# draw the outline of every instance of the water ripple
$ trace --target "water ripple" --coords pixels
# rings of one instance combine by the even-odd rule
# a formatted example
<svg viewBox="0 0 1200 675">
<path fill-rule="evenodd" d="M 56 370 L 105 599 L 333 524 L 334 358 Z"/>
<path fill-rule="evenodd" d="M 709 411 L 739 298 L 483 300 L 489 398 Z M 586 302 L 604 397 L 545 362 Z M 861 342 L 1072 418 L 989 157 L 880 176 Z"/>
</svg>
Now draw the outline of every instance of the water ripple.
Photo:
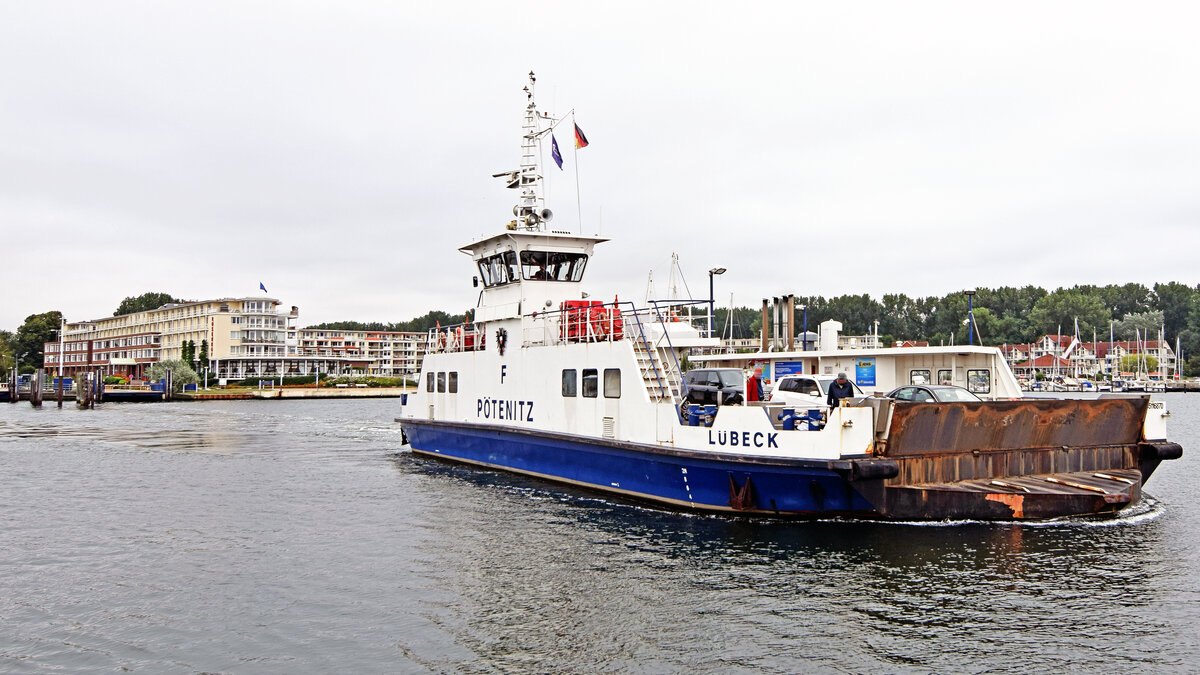
<svg viewBox="0 0 1200 675">
<path fill-rule="evenodd" d="M 885 523 L 870 521 L 756 521 L 664 512 L 514 476 L 447 464 L 401 452 L 393 402 L 239 402 L 107 406 L 92 411 L 0 405 L 0 670 L 8 672 L 131 670 L 150 672 L 642 672 L 757 673 L 1118 671 L 1188 672 L 1200 650 L 1200 529 L 1191 484 L 1192 453 L 1162 467 L 1150 484 L 1153 496 L 1110 520 L 1069 519 L 1045 523 Z M 1200 417 L 1200 403 L 1172 402 L 1176 422 Z M 1200 424 L 1183 423 L 1185 448 L 1200 447 Z"/>
</svg>

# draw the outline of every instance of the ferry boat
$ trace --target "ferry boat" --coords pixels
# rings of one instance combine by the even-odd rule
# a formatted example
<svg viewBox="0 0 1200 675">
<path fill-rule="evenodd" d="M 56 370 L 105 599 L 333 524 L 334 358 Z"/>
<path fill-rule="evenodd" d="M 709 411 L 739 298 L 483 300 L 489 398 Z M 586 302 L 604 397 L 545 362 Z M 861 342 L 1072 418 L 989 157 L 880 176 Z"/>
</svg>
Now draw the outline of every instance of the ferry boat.
<svg viewBox="0 0 1200 675">
<path fill-rule="evenodd" d="M 417 391 L 403 396 L 398 419 L 413 454 L 507 471 L 680 510 L 735 515 L 806 518 L 840 516 L 910 520 L 974 519 L 1003 520 L 1113 514 L 1142 497 L 1141 487 L 1162 460 L 1180 457 L 1182 447 L 1165 439 L 1165 407 L 1147 397 L 1082 400 L 999 400 L 927 404 L 899 403 L 874 395 L 848 401 L 824 414 L 772 405 L 687 406 L 683 386 L 683 356 L 694 349 L 714 349 L 718 342 L 677 317 L 678 304 L 648 301 L 645 306 L 584 292 L 583 280 L 604 237 L 552 230 L 542 188 L 540 145 L 559 121 L 538 111 L 530 72 L 518 170 L 495 174 L 519 192 L 511 221 L 458 249 L 472 258 L 478 295 L 472 323 L 431 329 Z"/>
</svg>

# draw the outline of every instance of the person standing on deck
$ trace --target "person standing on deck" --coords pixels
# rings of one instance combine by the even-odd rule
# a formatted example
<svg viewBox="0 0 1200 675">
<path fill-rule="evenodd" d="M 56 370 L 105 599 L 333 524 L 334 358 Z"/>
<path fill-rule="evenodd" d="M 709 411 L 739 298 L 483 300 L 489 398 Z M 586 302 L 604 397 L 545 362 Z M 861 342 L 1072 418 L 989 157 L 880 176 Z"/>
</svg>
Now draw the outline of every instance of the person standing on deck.
<svg viewBox="0 0 1200 675">
<path fill-rule="evenodd" d="M 757 366 L 747 381 L 745 389 L 745 397 L 747 402 L 763 401 L 764 397 L 761 378 L 762 370 L 762 366 Z"/>
<path fill-rule="evenodd" d="M 848 382 L 847 376 L 845 372 L 838 373 L 836 381 L 830 384 L 827 399 L 827 403 L 830 408 L 835 408 L 840 406 L 843 399 L 854 397 L 854 389 L 852 384 Z"/>
</svg>

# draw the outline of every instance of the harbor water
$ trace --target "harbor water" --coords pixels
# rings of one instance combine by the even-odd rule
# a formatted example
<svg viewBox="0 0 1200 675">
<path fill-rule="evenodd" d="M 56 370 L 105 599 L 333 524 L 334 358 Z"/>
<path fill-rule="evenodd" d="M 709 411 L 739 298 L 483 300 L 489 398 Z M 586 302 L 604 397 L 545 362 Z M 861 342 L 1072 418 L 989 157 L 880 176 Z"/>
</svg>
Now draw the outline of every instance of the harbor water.
<svg viewBox="0 0 1200 675">
<path fill-rule="evenodd" d="M 1164 463 L 1146 487 L 1151 498 L 1116 520 L 1038 524 L 818 522 L 762 522 L 684 515 L 627 504 L 536 481 L 417 458 L 401 450 L 396 400 L 103 404 L 92 410 L 0 403 L 0 672 L 292 673 L 688 672 L 693 673 L 896 672 L 1200 672 L 1200 506 L 1195 488 L 1200 462 L 1200 394 L 1167 394 L 1170 437 L 1186 449 L 1183 459 Z"/>
</svg>

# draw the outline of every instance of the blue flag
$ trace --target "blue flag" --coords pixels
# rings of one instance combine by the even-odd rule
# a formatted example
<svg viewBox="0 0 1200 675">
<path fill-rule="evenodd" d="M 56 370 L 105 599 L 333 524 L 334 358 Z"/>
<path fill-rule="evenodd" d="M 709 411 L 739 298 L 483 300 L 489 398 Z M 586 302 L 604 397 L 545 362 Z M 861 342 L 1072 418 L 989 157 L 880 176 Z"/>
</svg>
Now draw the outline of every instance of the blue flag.
<svg viewBox="0 0 1200 675">
<path fill-rule="evenodd" d="M 561 171 L 563 164 L 563 159 L 559 150 L 557 142 L 555 138 L 552 133 L 552 157 L 556 163 L 558 167 Z"/>
<path fill-rule="evenodd" d="M 267 293 L 267 290 L 262 282 L 260 282 L 260 289 L 265 293 Z"/>
</svg>

